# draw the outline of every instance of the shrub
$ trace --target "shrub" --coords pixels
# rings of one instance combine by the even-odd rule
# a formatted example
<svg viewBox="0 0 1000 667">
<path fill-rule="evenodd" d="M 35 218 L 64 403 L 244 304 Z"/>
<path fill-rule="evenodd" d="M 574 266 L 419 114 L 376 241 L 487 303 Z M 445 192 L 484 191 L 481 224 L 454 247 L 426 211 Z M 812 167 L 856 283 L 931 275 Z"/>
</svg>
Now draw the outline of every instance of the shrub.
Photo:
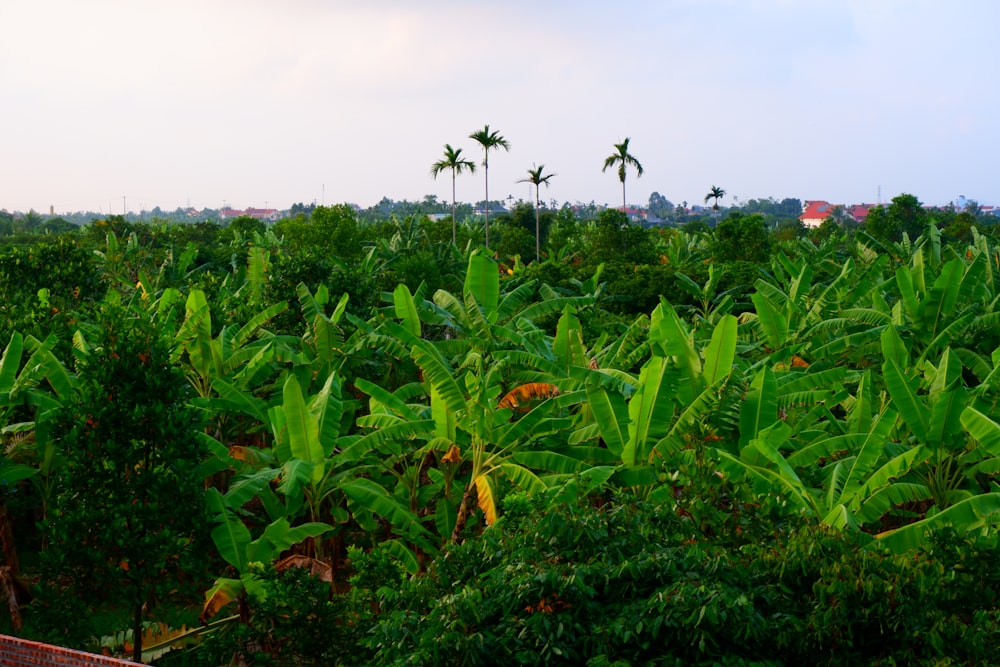
<svg viewBox="0 0 1000 667">
<path fill-rule="evenodd" d="M 476 540 L 454 547 L 432 564 L 426 575 L 405 583 L 401 592 L 382 599 L 382 614 L 365 644 L 375 653 L 375 663 L 392 665 L 469 664 L 591 664 L 933 664 L 990 662 L 999 629 L 996 605 L 1000 579 L 987 564 L 998 555 L 995 540 L 960 540 L 952 533 L 939 534 L 922 553 L 897 557 L 867 543 L 864 536 L 809 526 L 785 533 L 753 529 L 727 544 L 705 537 L 703 524 L 680 506 L 668 502 L 657 506 L 623 498 L 599 508 L 580 506 L 523 516 L 506 525 L 504 518 Z M 773 526 L 761 515 L 758 524 Z"/>
<path fill-rule="evenodd" d="M 211 635 L 193 652 L 193 664 L 212 665 L 230 664 L 236 654 L 248 665 L 278 667 L 309 665 L 336 666 L 369 664 L 366 653 L 358 645 L 364 625 L 360 621 L 368 614 L 363 605 L 356 605 L 351 597 L 331 595 L 331 585 L 313 576 L 305 568 L 291 568 L 278 573 L 274 568 L 259 566 L 258 573 L 261 583 L 261 592 L 250 597 L 251 614 L 246 624 L 234 623 Z"/>
</svg>

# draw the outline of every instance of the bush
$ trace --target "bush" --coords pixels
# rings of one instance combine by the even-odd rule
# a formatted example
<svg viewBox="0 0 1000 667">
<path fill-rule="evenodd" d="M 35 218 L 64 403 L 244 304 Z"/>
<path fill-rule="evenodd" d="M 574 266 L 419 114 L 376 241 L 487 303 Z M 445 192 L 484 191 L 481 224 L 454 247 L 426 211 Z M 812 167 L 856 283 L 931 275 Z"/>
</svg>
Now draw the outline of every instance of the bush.
<svg viewBox="0 0 1000 667">
<path fill-rule="evenodd" d="M 748 514 L 742 524 L 752 528 L 730 544 L 705 537 L 704 525 L 678 504 L 648 505 L 624 498 L 599 508 L 581 506 L 524 516 L 507 525 L 503 519 L 477 540 L 455 547 L 431 564 L 428 573 L 405 584 L 402 591 L 382 599 L 382 614 L 366 644 L 375 654 L 375 665 L 470 664 L 632 665 L 637 664 L 932 664 L 989 662 L 999 629 L 996 605 L 1000 582 L 987 563 L 998 555 L 994 540 L 961 540 L 949 533 L 940 533 L 920 555 L 896 556 L 867 544 L 865 536 L 812 527 L 766 537 Z M 774 526 L 762 515 L 757 524 Z"/>
<path fill-rule="evenodd" d="M 354 605 L 348 596 L 331 595 L 331 585 L 311 575 L 305 568 L 290 568 L 279 573 L 272 568 L 260 566 L 258 572 L 261 582 L 261 592 L 250 597 L 251 614 L 246 624 L 234 623 L 211 635 L 193 652 L 193 664 L 210 665 L 230 664 L 235 654 L 241 656 L 247 665 L 277 667 L 308 665 L 335 666 L 368 664 L 366 654 L 357 646 L 364 626 L 358 622 L 366 615 L 365 607 Z"/>
</svg>

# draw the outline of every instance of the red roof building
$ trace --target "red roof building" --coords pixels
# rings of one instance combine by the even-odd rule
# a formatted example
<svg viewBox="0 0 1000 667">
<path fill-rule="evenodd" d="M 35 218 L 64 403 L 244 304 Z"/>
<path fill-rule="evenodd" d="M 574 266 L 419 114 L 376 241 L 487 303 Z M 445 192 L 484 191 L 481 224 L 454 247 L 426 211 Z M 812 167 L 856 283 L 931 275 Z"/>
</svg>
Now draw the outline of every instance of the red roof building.
<svg viewBox="0 0 1000 667">
<path fill-rule="evenodd" d="M 278 210 L 269 208 L 264 209 L 250 208 L 243 210 L 239 210 L 228 208 L 224 208 L 219 211 L 219 218 L 222 220 L 245 216 L 260 220 L 277 221 L 280 217 L 280 213 Z"/>
<path fill-rule="evenodd" d="M 803 205 L 803 213 L 798 217 L 805 227 L 819 227 L 827 218 L 831 217 L 834 206 L 823 200 L 806 200 Z"/>
<path fill-rule="evenodd" d="M 869 212 L 877 204 L 854 204 L 849 206 L 835 205 L 823 200 L 807 200 L 803 206 L 803 213 L 798 217 L 805 227 L 818 227 L 829 218 L 842 218 L 842 216 L 835 216 L 835 210 L 839 208 L 843 214 L 851 218 L 856 223 L 863 223 Z"/>
<path fill-rule="evenodd" d="M 851 216 L 857 224 L 863 223 L 870 210 L 879 205 L 875 204 L 856 204 L 848 207 L 846 209 L 847 214 Z"/>
</svg>

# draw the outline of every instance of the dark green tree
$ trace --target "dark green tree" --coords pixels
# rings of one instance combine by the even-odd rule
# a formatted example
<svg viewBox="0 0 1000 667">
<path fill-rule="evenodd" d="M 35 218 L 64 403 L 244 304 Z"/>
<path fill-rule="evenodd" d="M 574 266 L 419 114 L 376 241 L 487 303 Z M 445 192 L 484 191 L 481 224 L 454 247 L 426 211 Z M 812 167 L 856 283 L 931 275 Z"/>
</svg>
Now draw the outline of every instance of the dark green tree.
<svg viewBox="0 0 1000 667">
<path fill-rule="evenodd" d="M 203 423 L 201 413 L 189 405 L 191 389 L 180 369 L 170 363 L 170 349 L 149 321 L 119 305 L 108 303 L 100 314 L 79 362 L 77 395 L 59 411 L 52 433 L 60 434 L 60 448 L 64 462 L 59 471 L 54 505 L 46 529 L 48 545 L 44 555 L 49 582 L 64 581 L 60 595 L 93 604 L 103 602 L 132 609 L 135 643 L 133 659 L 140 663 L 143 606 L 177 587 L 177 577 L 190 575 L 202 561 L 208 527 L 200 465 L 206 457 L 197 435 Z M 65 623 L 83 622 L 85 618 L 63 619 Z"/>
<path fill-rule="evenodd" d="M 15 225 L 14 216 L 5 209 L 0 209 L 0 236 L 10 235 L 14 233 L 15 229 Z"/>
<path fill-rule="evenodd" d="M 712 246 L 712 253 L 715 260 L 721 262 L 742 261 L 765 263 L 769 261 L 773 244 L 773 240 L 767 229 L 763 216 L 759 214 L 744 215 L 734 211 L 717 225 L 714 231 Z"/>
<path fill-rule="evenodd" d="M 650 195 L 647 209 L 651 215 L 661 218 L 665 218 L 672 217 L 675 212 L 675 206 L 666 197 L 655 191 Z"/>
<path fill-rule="evenodd" d="M 942 234 L 946 240 L 967 243 L 971 241 L 973 237 L 972 230 L 976 223 L 975 216 L 966 210 L 950 217 L 944 225 L 942 229 Z"/>
<path fill-rule="evenodd" d="M 586 240 L 587 245 L 585 262 L 589 267 L 602 263 L 616 263 L 632 265 L 652 263 L 656 260 L 655 248 L 648 230 L 638 225 L 630 224 L 625 213 L 614 209 L 606 209 L 599 214 L 595 224 L 588 232 Z"/>
<path fill-rule="evenodd" d="M 75 326 L 72 322 L 99 301 L 107 289 L 98 260 L 91 247 L 74 234 L 51 237 L 34 237 L 29 243 L 0 247 L 0 340 L 7 340 L 16 331 L 42 340 L 51 332 L 60 336 L 57 352 L 64 361 L 71 357 L 71 337 Z"/>
<path fill-rule="evenodd" d="M 276 235 L 285 237 L 292 253 L 317 253 L 323 257 L 333 256 L 344 262 L 352 262 L 362 255 L 362 235 L 354 208 L 346 204 L 330 206 L 319 206 L 313 209 L 308 219 L 301 216 L 282 220 L 275 224 L 274 229 Z"/>
<path fill-rule="evenodd" d="M 489 248 L 489 216 L 490 202 L 488 192 L 488 157 L 490 149 L 497 149 L 501 148 L 508 152 L 510 147 L 509 142 L 496 131 L 490 129 L 488 123 L 484 128 L 469 135 L 469 137 L 481 145 L 484 151 L 484 158 L 483 162 L 485 189 L 485 246 Z"/>
<path fill-rule="evenodd" d="M 457 243 L 456 186 L 456 179 L 457 175 L 466 171 L 473 173 L 476 165 L 471 161 L 461 157 L 462 148 L 452 148 L 449 144 L 445 144 L 444 158 L 434 163 L 431 168 L 431 174 L 435 179 L 442 171 L 450 170 L 452 178 L 452 244 Z"/>
<path fill-rule="evenodd" d="M 529 228 L 517 222 L 516 216 L 511 215 L 497 216 L 494 225 L 494 247 L 491 249 L 502 265 L 510 268 L 516 257 L 530 256 L 534 249 L 534 240 L 533 235 Z M 524 208 L 530 210 L 531 206 L 525 203 Z"/>
<path fill-rule="evenodd" d="M 794 218 L 787 218 L 779 221 L 775 227 L 774 234 L 777 241 L 790 241 L 802 236 L 806 233 L 806 228 L 800 219 Z"/>
<path fill-rule="evenodd" d="M 311 213 L 314 208 L 316 207 L 315 203 L 307 205 L 301 202 L 292 204 L 290 208 L 289 213 L 294 216 L 294 215 L 301 214 L 307 215 Z"/>
<path fill-rule="evenodd" d="M 888 214 L 894 225 L 907 234 L 911 239 L 915 239 L 927 230 L 928 214 L 916 196 L 905 193 L 893 198 L 888 209 Z"/>
<path fill-rule="evenodd" d="M 623 201 L 622 212 L 625 213 L 627 206 L 625 192 L 625 187 L 627 167 L 633 167 L 638 178 L 643 174 L 643 167 L 635 157 L 629 153 L 629 138 L 625 138 L 624 142 L 614 145 L 615 152 L 606 158 L 602 169 L 602 173 L 617 166 L 617 171 L 619 179 L 622 185 Z"/>
<path fill-rule="evenodd" d="M 254 233 L 263 234 L 266 230 L 266 223 L 262 220 L 246 215 L 235 217 L 229 224 L 228 227 L 233 237 L 241 236 L 247 238 L 251 238 Z"/>
<path fill-rule="evenodd" d="M 914 195 L 904 193 L 893 198 L 888 207 L 877 206 L 870 209 L 865 220 L 865 230 L 875 238 L 897 242 L 901 240 L 904 233 L 913 241 L 926 230 L 928 222 L 928 215 L 921 203 Z"/>
</svg>

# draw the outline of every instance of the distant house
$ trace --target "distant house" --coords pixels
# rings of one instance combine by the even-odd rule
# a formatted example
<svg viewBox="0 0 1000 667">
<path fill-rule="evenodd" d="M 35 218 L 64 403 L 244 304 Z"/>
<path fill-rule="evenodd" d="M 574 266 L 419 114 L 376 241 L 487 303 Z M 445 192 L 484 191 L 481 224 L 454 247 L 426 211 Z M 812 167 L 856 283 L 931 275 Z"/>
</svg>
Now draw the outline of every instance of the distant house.
<svg viewBox="0 0 1000 667">
<path fill-rule="evenodd" d="M 491 204 L 488 212 L 492 215 L 497 215 L 509 213 L 508 209 L 500 205 L 495 204 Z M 476 206 L 473 211 L 474 215 L 479 216 L 485 216 L 485 206 Z"/>
<path fill-rule="evenodd" d="M 855 222 L 860 224 L 864 222 L 870 210 L 879 204 L 856 204 L 848 207 L 846 209 L 847 214 L 853 218 Z"/>
<path fill-rule="evenodd" d="M 628 220 L 634 222 L 645 222 L 647 218 L 647 211 L 641 208 L 627 207 L 624 211 Z"/>
<path fill-rule="evenodd" d="M 803 205 L 803 213 L 798 217 L 804 226 L 812 228 L 819 227 L 828 219 L 841 217 L 834 214 L 837 208 L 841 209 L 843 215 L 857 223 L 863 223 L 870 209 L 876 206 L 876 204 L 855 204 L 848 206 L 831 204 L 823 200 L 806 200 Z"/>
<path fill-rule="evenodd" d="M 239 210 L 228 208 L 224 208 L 219 211 L 219 216 L 220 220 L 225 220 L 238 217 L 249 217 L 260 220 L 277 221 L 280 217 L 280 211 L 270 208 L 263 209 L 251 208 L 243 210 Z"/>
<path fill-rule="evenodd" d="M 832 216 L 834 206 L 827 201 L 819 200 L 806 200 L 803 205 L 803 211 L 799 219 L 805 227 L 815 228 L 821 226 L 823 222 Z"/>
</svg>

